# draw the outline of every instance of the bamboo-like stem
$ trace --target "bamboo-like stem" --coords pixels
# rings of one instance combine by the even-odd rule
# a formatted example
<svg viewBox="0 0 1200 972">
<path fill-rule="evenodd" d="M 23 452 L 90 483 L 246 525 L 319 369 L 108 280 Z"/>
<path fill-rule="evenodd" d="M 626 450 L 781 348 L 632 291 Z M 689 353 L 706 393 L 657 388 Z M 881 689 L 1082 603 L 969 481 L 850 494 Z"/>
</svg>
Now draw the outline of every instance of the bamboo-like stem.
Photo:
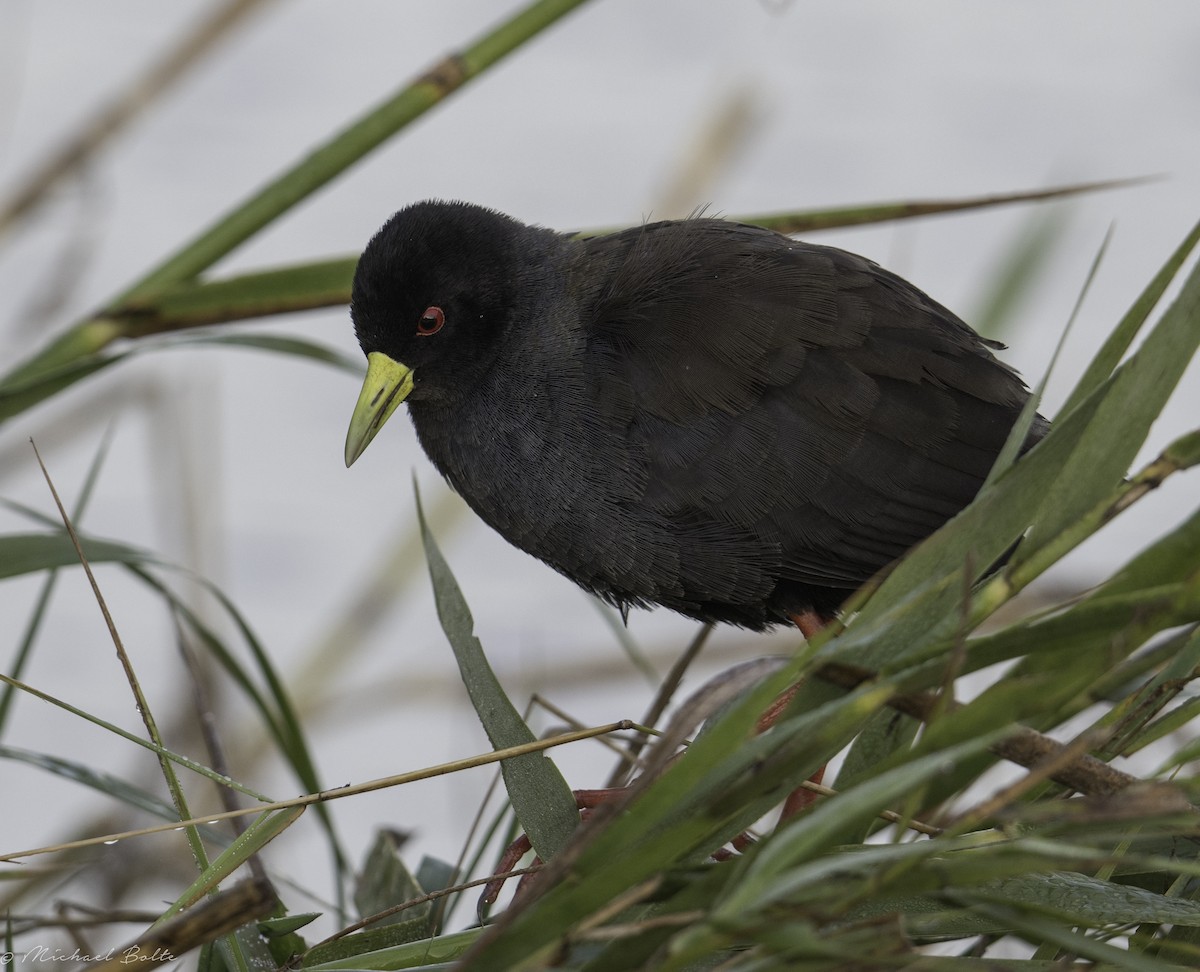
<svg viewBox="0 0 1200 972">
<path fill-rule="evenodd" d="M 101 313 L 74 326 L 33 357 L 5 376 L 3 384 L 9 387 L 24 384 L 98 352 L 130 332 L 116 310 L 192 279 L 354 164 L 420 116 L 587 0 L 537 0 L 460 52 L 445 57 L 393 96 L 341 131 L 222 218 L 118 296 Z"/>
<path fill-rule="evenodd" d="M 18 221 L 26 217 L 42 202 L 53 187 L 85 166 L 99 150 L 184 77 L 242 24 L 247 17 L 264 5 L 265 0 L 227 0 L 210 11 L 130 85 L 94 115 L 73 135 L 60 145 L 6 198 L 0 202 L 0 232 L 4 232 Z"/>
<path fill-rule="evenodd" d="M 365 156 L 416 119 L 581 4 L 586 0 L 537 0 L 457 54 L 449 54 L 397 93 L 339 132 L 136 283 L 115 304 L 153 292 L 173 283 L 193 278 Z"/>
<path fill-rule="evenodd" d="M 1036 550 L 1024 556 L 1019 549 L 1013 563 L 982 586 L 972 600 L 969 623 L 972 628 L 977 626 L 997 609 L 1112 519 L 1162 484 L 1169 476 L 1188 469 L 1200 462 L 1200 430 L 1194 430 L 1175 440 L 1154 460 L 1119 485 L 1115 491 Z"/>
</svg>

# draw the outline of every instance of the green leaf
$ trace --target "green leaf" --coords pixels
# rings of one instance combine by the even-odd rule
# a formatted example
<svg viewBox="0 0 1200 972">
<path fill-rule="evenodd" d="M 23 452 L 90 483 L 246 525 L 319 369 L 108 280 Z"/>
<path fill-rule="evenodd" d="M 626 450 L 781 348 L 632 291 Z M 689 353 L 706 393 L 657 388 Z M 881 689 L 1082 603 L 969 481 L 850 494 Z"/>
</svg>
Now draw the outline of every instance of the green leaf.
<svg viewBox="0 0 1200 972">
<path fill-rule="evenodd" d="M 122 779 L 72 760 L 7 745 L 0 745 L 0 757 L 33 765 L 52 775 L 79 783 L 166 821 L 179 820 L 178 815 L 173 807 L 153 794 Z"/>
<path fill-rule="evenodd" d="M 970 892 L 972 898 L 1022 907 L 1076 925 L 1099 927 L 1120 924 L 1143 923 L 1182 924 L 1192 927 L 1200 926 L 1200 903 L 1166 896 L 1077 873 L 1060 872 L 1008 878 L 977 887 Z"/>
<path fill-rule="evenodd" d="M 1104 881 L 1081 873 L 1059 872 L 1044 874 L 1027 874 L 1004 878 L 970 887 L 958 881 L 970 881 L 969 872 L 945 878 L 947 887 L 955 888 L 955 897 L 1020 907 L 1069 924 L 1100 928 L 1119 924 L 1152 923 L 1177 924 L 1195 928 L 1200 922 L 1200 906 L 1196 902 L 1161 895 L 1135 887 Z M 948 910 L 946 898 L 938 894 L 908 895 L 876 897 L 868 907 L 851 912 L 858 919 L 893 913 L 904 914 L 909 933 L 920 939 L 956 938 L 971 935 L 1005 935 L 1010 929 L 1009 923 L 994 915 L 979 914 L 976 910 Z M 957 894 L 966 887 L 966 896 Z"/>
<path fill-rule="evenodd" d="M 425 891 L 406 867 L 399 852 L 406 839 L 392 831 L 380 830 L 368 852 L 355 889 L 354 899 L 360 917 L 365 918 L 384 911 L 404 902 L 423 896 Z M 428 914 L 431 905 L 427 903 L 380 920 L 380 923 L 394 924 L 407 922 L 415 917 L 420 918 Z M 429 930 L 426 926 L 423 933 L 402 941 L 418 937 L 427 937 Z"/>
<path fill-rule="evenodd" d="M 1106 598 L 1127 594 L 1135 594 L 1160 586 L 1184 581 L 1200 570 L 1200 508 L 1189 518 L 1137 555 L 1104 584 L 1101 592 L 1093 596 Z"/>
<path fill-rule="evenodd" d="M 845 790 L 869 778 L 884 761 L 910 748 L 921 725 L 919 721 L 892 710 L 877 713 L 858 735 L 852 744 L 833 784 L 834 789 Z M 877 821 L 873 820 L 865 824 L 859 836 L 863 840 L 877 825 Z"/>
<path fill-rule="evenodd" d="M 968 671 L 1024 655 L 1036 644 L 1038 656 L 1047 660 L 1098 650 L 1100 646 L 1114 639 L 1127 640 L 1128 630 L 1136 625 L 1152 633 L 1193 620 L 1200 607 L 1194 587 L 1177 584 L 1167 584 L 1163 586 L 1110 594 L 1106 586 L 1087 599 L 1064 610 L 1016 622 L 994 633 L 971 639 L 968 643 L 969 658 Z M 931 663 L 927 668 L 932 671 L 936 666 Z"/>
<path fill-rule="evenodd" d="M 273 939 L 291 935 L 321 917 L 321 912 L 307 912 L 260 920 L 257 924 L 260 931 L 265 937 Z"/>
<path fill-rule="evenodd" d="M 853 658 L 855 663 L 876 669 L 909 661 L 909 646 L 934 634 L 950 638 L 963 619 L 962 607 L 970 582 L 1009 547 L 1031 521 L 1037 521 L 1013 559 L 1015 565 L 1112 493 L 1200 341 L 1200 271 L 1193 270 L 1179 296 L 1137 352 L 1109 379 L 1056 424 L 1042 442 L 979 494 L 973 503 L 899 562 L 842 635 L 824 647 L 827 655 Z"/>
<path fill-rule="evenodd" d="M 1197 223 L 1129 309 L 1118 325 L 1111 333 L 1100 350 L 1091 361 L 1063 407 L 1062 414 L 1067 414 L 1077 407 L 1105 381 L 1116 367 L 1167 288 L 1200 240 L 1200 223 Z"/>
<path fill-rule="evenodd" d="M 214 585 L 143 550 L 115 542 L 80 536 L 80 543 L 90 563 L 119 562 L 165 599 L 180 620 L 202 643 L 251 700 L 307 791 L 315 792 L 323 788 L 305 738 L 302 724 L 275 666 L 244 617 L 222 591 Z M 266 695 L 226 644 L 165 584 L 145 568 L 150 566 L 182 572 L 206 588 L 224 609 L 245 642 L 266 685 Z M 51 568 L 78 565 L 78 557 L 65 533 L 0 536 L 0 578 Z M 316 811 L 329 836 L 336 861 L 344 860 L 327 808 L 318 804 Z M 241 785 L 188 762 L 189 767 L 244 790 Z M 180 756 L 154 748 L 157 752 L 178 763 Z M 142 745 L 151 746 L 143 740 L 127 736 Z M 269 803 L 268 798 L 252 793 L 255 798 Z M 119 731 L 106 723 L 99 723 L 113 731 Z"/>
<path fill-rule="evenodd" d="M 165 342 L 152 348 L 172 349 L 184 346 L 240 347 L 271 352 L 326 364 L 360 377 L 363 371 L 362 361 L 358 358 L 345 355 L 333 349 L 299 337 L 269 334 L 237 333 L 216 333 Z"/>
<path fill-rule="evenodd" d="M 124 337 L 137 338 L 158 333 L 252 318 L 348 304 L 357 257 L 334 259 L 254 272 L 216 280 L 188 280 L 153 294 L 134 299 L 109 311 L 111 317 L 127 321 Z"/>
<path fill-rule="evenodd" d="M 14 679 L 21 679 L 45 617 L 59 575 L 57 571 L 50 571 L 43 580 L 39 594 L 8 670 L 9 676 Z M 110 425 L 103 435 L 90 464 L 78 497 L 69 515 L 78 528 L 81 524 L 111 444 L 114 425 Z M 6 683 L 0 690 L 0 736 L 2 736 L 15 698 L 15 687 Z"/>
<path fill-rule="evenodd" d="M 227 972 L 274 972 L 278 967 L 278 963 L 271 951 L 270 944 L 258 929 L 257 922 L 243 926 L 217 940 L 216 945 L 224 960 Z"/>
<path fill-rule="evenodd" d="M 410 874 L 397 853 L 404 840 L 387 831 L 381 831 L 369 851 L 355 891 L 355 901 L 360 917 L 364 919 L 425 895 L 426 889 Z M 432 934 L 432 902 L 426 901 L 380 919 L 365 929 L 315 946 L 305 954 L 305 965 L 316 965 L 352 959 L 363 954 L 374 953 L 411 942 L 428 940 Z"/>
<path fill-rule="evenodd" d="M 156 927 L 171 919 L 203 896 L 217 887 L 219 883 L 243 865 L 247 860 L 294 823 L 305 810 L 306 806 L 296 806 L 263 813 L 224 850 L 156 921 L 152 927 Z"/>
<path fill-rule="evenodd" d="M 736 887 L 731 889 L 714 911 L 713 921 L 734 920 L 742 911 L 759 911 L 787 897 L 804 879 L 795 868 L 796 864 L 822 854 L 839 840 L 841 834 L 903 799 L 924 782 L 946 771 L 948 766 L 984 752 L 999 736 L 994 733 L 980 736 L 916 759 L 880 774 L 818 804 L 808 813 L 785 823 L 770 839 L 757 847 Z"/>
<path fill-rule="evenodd" d="M 45 570 L 79 565 L 79 558 L 70 540 L 64 532 L 53 534 L 13 534 L 0 537 L 0 580 Z M 165 567 L 164 563 L 147 552 L 120 542 L 81 537 L 80 542 L 89 563 L 151 564 Z"/>
<path fill-rule="evenodd" d="M 374 972 L 390 972 L 401 969 L 428 970 L 457 968 L 455 961 L 477 941 L 483 929 L 473 928 L 463 931 L 446 934 L 431 939 L 404 944 L 357 954 L 338 959 L 309 962 L 306 957 L 301 966 L 309 972 L 352 972 L 356 970 L 370 970 Z"/>
<path fill-rule="evenodd" d="M 1138 180 L 1114 180 L 1103 182 L 1084 183 L 1026 192 L 1016 192 L 951 200 L 911 200 L 846 207 L 810 212 L 738 216 L 738 221 L 764 226 L 789 234 L 808 232 L 829 228 L 852 226 L 978 209 L 1021 202 L 1046 201 L 1084 193 L 1134 185 Z"/>
<path fill-rule="evenodd" d="M 1052 254 L 1062 241 L 1067 222 L 1064 207 L 1056 206 L 1032 211 L 1014 239 L 1006 245 L 1005 251 L 995 262 L 986 285 L 986 293 L 977 301 L 978 309 L 965 318 L 979 334 L 992 338 L 1000 338 L 1013 322 L 1019 319 L 1021 308 L 1045 274 Z"/>
<path fill-rule="evenodd" d="M 101 354 L 77 360 L 27 377 L 9 375 L 0 385 L 0 422 L 19 414 L 54 396 L 77 382 L 98 372 L 122 360 L 126 354 L 108 355 Z"/>
<path fill-rule="evenodd" d="M 1105 966 L 1137 972 L 1176 972 L 1176 967 L 1146 955 L 1119 948 L 1094 937 L 1076 931 L 1052 920 L 1022 912 L 1017 909 L 993 905 L 985 899 L 968 893 L 954 893 L 953 897 L 985 916 L 1001 922 L 1014 933 L 1034 943 L 1046 943 L 1073 955 L 1093 960 Z"/>
<path fill-rule="evenodd" d="M 362 363 L 326 347 L 302 338 L 263 334 L 207 334 L 143 342 L 118 353 L 97 353 L 48 370 L 25 376 L 9 376 L 0 387 L 0 423 L 59 393 L 79 381 L 135 355 L 190 346 L 223 346 L 252 348 L 301 358 L 330 365 L 356 375 L 361 374 Z"/>
<path fill-rule="evenodd" d="M 1038 413 L 1038 407 L 1061 353 L 1072 330 L 1083 302 L 1096 276 L 1111 237 L 1111 228 L 1094 259 L 1071 314 L 1060 336 L 1049 361 L 1038 382 L 1026 401 L 987 477 L 984 486 L 988 486 L 1015 462 L 1020 455 Z"/>
<path fill-rule="evenodd" d="M 1095 415 L 1060 470 L 1057 478 L 1050 484 L 1030 533 L 1015 557 L 1016 561 L 1094 506 L 1122 480 L 1153 423 L 1200 345 L 1200 267 L 1188 276 L 1179 295 L 1140 347 L 1098 391 L 1099 399 Z"/>
<path fill-rule="evenodd" d="M 1200 717 L 1200 698 L 1193 697 L 1185 701 L 1150 723 L 1122 746 L 1120 756 L 1130 756 L 1167 735 L 1179 731 Z M 1173 755 L 1169 764 L 1159 768 L 1158 773 L 1162 773 L 1168 768 L 1178 763 L 1177 755 Z M 1200 645 L 1200 638 L 1193 638 L 1192 644 L 1193 651 Z"/>
<path fill-rule="evenodd" d="M 535 741 L 535 737 L 507 696 L 494 673 L 473 630 L 473 619 L 459 587 L 428 528 L 418 493 L 415 499 L 439 620 L 455 655 L 463 681 L 478 716 L 494 748 L 501 749 Z M 578 809 L 572 792 L 551 760 L 539 752 L 502 760 L 501 767 L 507 791 L 517 817 L 538 854 L 544 860 L 550 860 L 568 841 L 579 825 Z"/>
</svg>

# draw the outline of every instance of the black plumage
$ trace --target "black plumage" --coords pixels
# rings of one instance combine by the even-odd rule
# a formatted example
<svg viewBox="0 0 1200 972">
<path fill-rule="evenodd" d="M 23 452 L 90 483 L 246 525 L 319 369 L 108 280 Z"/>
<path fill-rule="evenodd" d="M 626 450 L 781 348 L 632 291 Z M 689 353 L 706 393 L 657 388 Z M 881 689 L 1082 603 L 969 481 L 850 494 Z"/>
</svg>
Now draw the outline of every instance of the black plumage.
<svg viewBox="0 0 1200 972">
<path fill-rule="evenodd" d="M 358 264 L 351 303 L 355 330 L 371 365 L 347 443 L 347 463 L 356 458 L 401 399 L 406 399 L 423 448 L 450 484 L 506 539 L 620 608 L 657 603 L 694 618 L 760 628 L 809 609 L 828 615 L 856 588 L 963 508 L 978 491 L 1028 396 L 1021 379 L 991 353 L 996 347 L 918 289 L 866 259 L 835 248 L 802 243 L 763 228 L 706 218 L 662 222 L 583 240 L 464 203 L 422 202 L 398 212 L 370 242 Z M 1048 428 L 1039 417 L 1025 445 L 1032 445 Z"/>
</svg>

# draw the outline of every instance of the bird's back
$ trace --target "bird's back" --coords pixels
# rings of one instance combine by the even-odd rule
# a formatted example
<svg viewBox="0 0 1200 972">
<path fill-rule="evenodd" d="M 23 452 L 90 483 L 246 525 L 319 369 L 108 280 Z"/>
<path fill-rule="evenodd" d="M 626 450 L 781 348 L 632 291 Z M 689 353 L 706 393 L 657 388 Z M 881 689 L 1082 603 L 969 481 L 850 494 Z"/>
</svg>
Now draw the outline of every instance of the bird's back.
<svg viewBox="0 0 1200 972">
<path fill-rule="evenodd" d="M 1028 396 L 1018 376 L 992 355 L 992 347 L 950 312 L 896 275 L 846 251 L 797 242 L 765 230 L 711 219 L 656 224 L 580 244 L 574 292 L 582 311 L 597 396 L 604 399 L 624 443 L 625 488 L 610 499 L 627 514 L 641 546 L 662 551 L 652 577 L 629 571 L 589 585 L 619 602 L 657 602 L 694 616 L 758 627 L 808 607 L 830 612 L 854 589 L 945 522 L 975 497 Z M 1039 418 L 1026 445 L 1032 445 L 1047 429 Z"/>
</svg>

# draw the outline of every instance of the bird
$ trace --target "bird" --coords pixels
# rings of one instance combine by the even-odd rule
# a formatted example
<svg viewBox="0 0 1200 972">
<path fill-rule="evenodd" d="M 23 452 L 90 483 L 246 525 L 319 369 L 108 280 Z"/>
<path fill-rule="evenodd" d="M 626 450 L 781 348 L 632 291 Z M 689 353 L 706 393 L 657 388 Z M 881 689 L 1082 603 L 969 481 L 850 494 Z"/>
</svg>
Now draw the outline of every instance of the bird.
<svg viewBox="0 0 1200 972">
<path fill-rule="evenodd" d="M 809 617 L 830 621 L 851 594 L 966 507 L 980 490 L 1030 394 L 1017 372 L 994 355 L 1003 345 L 985 338 L 915 286 L 864 257 L 740 222 L 699 215 L 587 237 L 536 226 L 472 203 L 428 199 L 397 211 L 370 240 L 356 266 L 350 314 L 368 368 L 345 441 L 347 467 L 359 457 L 400 404 L 406 401 L 421 447 L 451 487 L 501 536 L 621 611 L 658 605 L 697 620 L 759 630 Z M 1037 414 L 1021 447 L 1030 449 L 1050 428 Z"/>
</svg>

